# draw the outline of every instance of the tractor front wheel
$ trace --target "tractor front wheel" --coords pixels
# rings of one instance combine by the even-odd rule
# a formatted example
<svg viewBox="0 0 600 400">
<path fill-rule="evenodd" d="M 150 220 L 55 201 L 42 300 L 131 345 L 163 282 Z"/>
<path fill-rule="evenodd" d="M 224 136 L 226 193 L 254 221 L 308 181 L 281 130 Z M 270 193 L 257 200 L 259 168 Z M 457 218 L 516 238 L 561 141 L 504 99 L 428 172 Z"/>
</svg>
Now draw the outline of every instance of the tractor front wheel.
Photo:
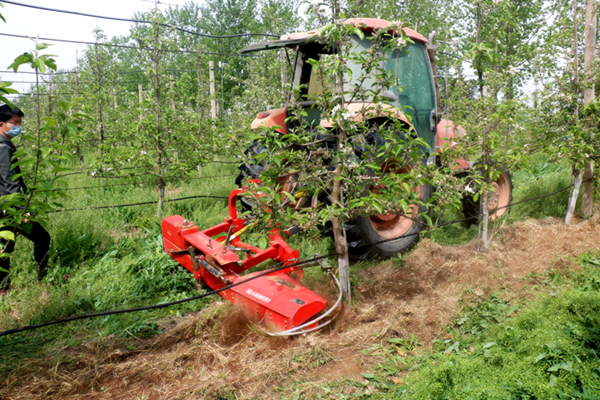
<svg viewBox="0 0 600 400">
<path fill-rule="evenodd" d="M 490 198 L 488 203 L 489 217 L 493 222 L 507 212 L 512 201 L 512 194 L 513 188 L 512 179 L 509 171 L 503 171 L 500 175 L 492 184 L 494 191 L 490 193 Z M 466 218 L 470 218 L 468 222 L 472 224 L 477 222 L 481 216 L 481 196 L 475 201 L 472 195 L 465 195 L 463 198 L 463 212 Z"/>
</svg>

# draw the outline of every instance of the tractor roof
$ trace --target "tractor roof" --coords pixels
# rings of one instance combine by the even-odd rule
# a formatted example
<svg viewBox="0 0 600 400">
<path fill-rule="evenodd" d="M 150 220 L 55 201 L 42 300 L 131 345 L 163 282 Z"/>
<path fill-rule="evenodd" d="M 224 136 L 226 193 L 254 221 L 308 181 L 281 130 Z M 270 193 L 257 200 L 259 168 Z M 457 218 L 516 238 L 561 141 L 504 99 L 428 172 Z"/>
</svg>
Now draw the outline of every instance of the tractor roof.
<svg viewBox="0 0 600 400">
<path fill-rule="evenodd" d="M 318 29 L 306 32 L 297 32 L 286 35 L 282 35 L 279 40 L 262 42 L 254 45 L 249 46 L 239 50 L 239 53 L 247 53 L 256 51 L 272 49 L 284 47 L 291 47 L 296 45 L 313 41 L 318 37 Z M 369 18 L 353 18 L 344 21 L 344 25 L 350 24 L 355 26 L 366 32 L 371 32 L 383 29 L 387 29 L 392 23 L 388 20 Z M 415 41 L 426 43 L 427 39 L 423 36 L 410 28 L 401 28 L 408 37 Z M 393 34 L 398 32 L 389 28 L 389 33 Z"/>
</svg>

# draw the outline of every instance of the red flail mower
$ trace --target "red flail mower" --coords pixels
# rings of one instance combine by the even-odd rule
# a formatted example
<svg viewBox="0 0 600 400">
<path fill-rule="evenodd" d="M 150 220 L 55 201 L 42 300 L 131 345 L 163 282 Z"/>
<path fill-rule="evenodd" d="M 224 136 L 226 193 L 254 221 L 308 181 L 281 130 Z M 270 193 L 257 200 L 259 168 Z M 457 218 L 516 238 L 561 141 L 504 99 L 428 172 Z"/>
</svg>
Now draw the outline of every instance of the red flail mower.
<svg viewBox="0 0 600 400">
<path fill-rule="evenodd" d="M 290 235 L 289 231 L 279 231 L 277 227 L 270 231 L 269 247 L 262 249 L 243 242 L 240 237 L 251 225 L 247 219 L 238 217 L 236 205 L 238 196 L 248 191 L 244 188 L 232 190 L 228 202 L 229 216 L 219 225 L 203 230 L 191 222 L 178 215 L 165 218 L 162 222 L 162 231 L 165 251 L 193 274 L 196 279 L 204 283 L 214 290 L 225 289 L 218 293 L 231 303 L 244 309 L 253 320 L 260 321 L 270 330 L 269 334 L 277 336 L 295 335 L 317 330 L 331 322 L 332 318 L 326 319 L 341 301 L 341 293 L 333 307 L 326 311 L 327 301 L 299 283 L 303 276 L 303 271 L 299 265 L 299 252 L 290 248 L 283 238 Z M 279 262 L 283 268 L 273 272 L 263 271 L 245 274 L 240 274 L 268 260 Z M 339 286 L 335 275 L 328 269 L 330 275 Z M 237 254 L 245 254 L 242 259 Z"/>
</svg>

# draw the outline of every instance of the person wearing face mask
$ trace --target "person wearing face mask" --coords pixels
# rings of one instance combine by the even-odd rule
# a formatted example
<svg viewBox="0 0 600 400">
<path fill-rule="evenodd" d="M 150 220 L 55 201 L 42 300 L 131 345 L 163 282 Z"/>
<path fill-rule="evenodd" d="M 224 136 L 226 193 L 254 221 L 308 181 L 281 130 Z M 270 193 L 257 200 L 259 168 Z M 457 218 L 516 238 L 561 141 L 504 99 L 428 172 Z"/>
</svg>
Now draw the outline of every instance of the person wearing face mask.
<svg viewBox="0 0 600 400">
<path fill-rule="evenodd" d="M 6 105 L 0 105 L 0 206 L 2 210 L 0 214 L 0 219 L 4 216 L 4 207 L 2 203 L 2 197 L 14 193 L 27 193 L 27 188 L 22 177 L 14 178 L 21 173 L 20 167 L 12 165 L 17 161 L 13 157 L 17 147 L 11 141 L 22 133 L 22 119 L 24 115 L 20 109 Z M 34 257 L 38 266 L 38 282 L 42 280 L 47 274 L 48 256 L 50 241 L 50 236 L 43 226 L 35 222 L 25 220 L 22 226 L 0 227 L 0 230 L 12 230 L 16 236 L 24 236 L 34 243 Z M 10 287 L 10 275 L 0 270 L 0 295 L 6 294 Z M 11 254 L 14 250 L 15 241 L 0 240 L 4 247 L 4 253 Z M 0 268 L 8 271 L 10 267 L 10 258 L 3 256 L 0 260 Z"/>
</svg>

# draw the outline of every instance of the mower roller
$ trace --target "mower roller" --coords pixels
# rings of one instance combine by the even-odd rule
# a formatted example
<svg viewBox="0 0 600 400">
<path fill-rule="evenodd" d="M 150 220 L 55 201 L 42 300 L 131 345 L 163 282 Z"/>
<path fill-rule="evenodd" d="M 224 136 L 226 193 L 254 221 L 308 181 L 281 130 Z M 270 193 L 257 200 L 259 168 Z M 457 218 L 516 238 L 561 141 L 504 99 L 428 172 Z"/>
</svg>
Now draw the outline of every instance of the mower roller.
<svg viewBox="0 0 600 400">
<path fill-rule="evenodd" d="M 231 191 L 228 201 L 229 216 L 221 224 L 202 230 L 192 222 L 178 215 L 163 218 L 162 231 L 165 251 L 174 259 L 191 272 L 197 280 L 216 290 L 235 285 L 219 292 L 223 298 L 245 310 L 252 319 L 259 321 L 275 332 L 286 332 L 303 333 L 305 327 L 313 331 L 317 324 L 308 321 L 326 309 L 327 301 L 299 283 L 303 276 L 303 270 L 298 268 L 299 256 L 298 250 L 293 250 L 285 241 L 283 236 L 289 237 L 289 231 L 279 231 L 276 225 L 270 232 L 269 247 L 262 249 L 243 242 L 239 238 L 251 225 L 247 219 L 238 217 L 236 203 L 239 195 L 247 191 L 246 187 Z M 245 271 L 268 260 L 272 260 L 281 263 L 286 268 L 254 278 L 264 272 L 258 272 L 242 275 Z M 244 254 L 244 258 L 239 258 L 238 253 Z"/>
</svg>

